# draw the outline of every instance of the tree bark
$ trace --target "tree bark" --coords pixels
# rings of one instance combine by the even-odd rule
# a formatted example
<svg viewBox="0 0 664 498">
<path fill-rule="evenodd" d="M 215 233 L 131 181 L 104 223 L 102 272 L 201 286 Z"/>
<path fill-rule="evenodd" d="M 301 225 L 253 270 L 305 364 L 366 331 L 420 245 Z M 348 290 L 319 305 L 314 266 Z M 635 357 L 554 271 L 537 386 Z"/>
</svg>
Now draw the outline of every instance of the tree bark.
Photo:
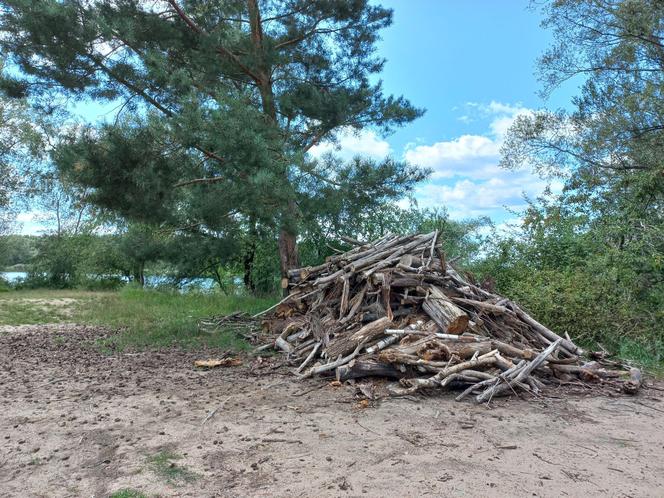
<svg viewBox="0 0 664 498">
<path fill-rule="evenodd" d="M 263 36 L 261 14 L 257 0 L 247 0 L 252 42 L 257 64 L 255 72 L 257 77 L 256 81 L 261 97 L 263 112 L 274 124 L 275 128 L 278 128 L 278 119 L 271 79 L 272 71 L 265 55 L 265 49 L 263 45 Z M 278 243 L 281 275 L 281 286 L 284 295 L 288 295 L 288 270 L 299 267 L 299 260 L 297 248 L 297 231 L 293 220 L 297 207 L 292 199 L 281 214 L 281 224 Z M 283 173 L 284 181 L 288 183 L 288 170 L 286 165 Z"/>
<path fill-rule="evenodd" d="M 250 291 L 253 294 L 256 290 L 256 286 L 253 277 L 253 270 L 256 248 L 255 240 L 258 236 L 255 230 L 255 226 L 252 220 L 250 228 L 250 241 L 243 256 L 243 281 L 246 289 Z"/>
<path fill-rule="evenodd" d="M 299 259 L 297 247 L 296 236 L 292 231 L 282 227 L 280 230 L 278 243 L 280 260 L 281 280 L 281 285 L 284 295 L 288 295 L 288 270 L 299 267 Z"/>
</svg>

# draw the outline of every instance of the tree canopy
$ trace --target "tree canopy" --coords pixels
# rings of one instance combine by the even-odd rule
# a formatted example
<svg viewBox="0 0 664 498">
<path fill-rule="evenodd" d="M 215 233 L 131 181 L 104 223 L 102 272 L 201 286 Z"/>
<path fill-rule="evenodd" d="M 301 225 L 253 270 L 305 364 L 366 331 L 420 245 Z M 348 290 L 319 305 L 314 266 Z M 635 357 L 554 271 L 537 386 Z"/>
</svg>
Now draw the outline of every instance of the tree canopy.
<svg viewBox="0 0 664 498">
<path fill-rule="evenodd" d="M 512 169 L 531 164 L 543 174 L 560 177 L 565 185 L 561 193 L 534 201 L 525 212 L 523 228 L 518 237 L 496 247 L 485 263 L 485 271 L 495 276 L 503 290 L 531 306 L 542 317 L 590 340 L 615 341 L 610 345 L 623 348 L 630 340 L 648 344 L 653 356 L 662 357 L 664 340 L 661 334 L 664 317 L 664 89 L 664 3 L 626 0 L 558 0 L 544 3 L 545 26 L 553 31 L 554 44 L 538 62 L 545 96 L 570 79 L 580 84 L 580 94 L 572 100 L 573 110 L 540 111 L 517 118 L 503 147 L 503 165 Z"/>
<path fill-rule="evenodd" d="M 0 48 L 14 70 L 5 72 L 3 85 L 7 93 L 30 97 L 35 105 L 47 110 L 69 99 L 117 102 L 119 107 L 117 120 L 70 134 L 67 145 L 60 147 L 55 156 L 59 169 L 76 182 L 91 188 L 90 201 L 132 218 L 220 237 L 242 224 L 261 224 L 278 230 L 282 273 L 297 263 L 296 238 L 301 225 L 321 213 L 337 213 L 352 202 L 370 205 L 404 195 L 426 172 L 388 158 L 377 162 L 358 160 L 347 163 L 331 157 L 317 161 L 306 153 L 322 140 L 334 140 L 337 131 L 371 126 L 385 133 L 418 117 L 422 112 L 402 97 L 385 95 L 376 77 L 385 62 L 374 52 L 380 30 L 391 24 L 392 11 L 364 0 L 216 0 L 212 1 L 76 0 L 3 0 L 0 15 Z"/>
<path fill-rule="evenodd" d="M 44 155 L 44 136 L 41 132 L 39 122 L 34 119 L 24 101 L 5 98 L 0 98 L 0 234 L 8 230 L 12 223 L 17 210 L 16 199 L 19 193 L 27 186 L 24 174 L 29 162 Z"/>
</svg>

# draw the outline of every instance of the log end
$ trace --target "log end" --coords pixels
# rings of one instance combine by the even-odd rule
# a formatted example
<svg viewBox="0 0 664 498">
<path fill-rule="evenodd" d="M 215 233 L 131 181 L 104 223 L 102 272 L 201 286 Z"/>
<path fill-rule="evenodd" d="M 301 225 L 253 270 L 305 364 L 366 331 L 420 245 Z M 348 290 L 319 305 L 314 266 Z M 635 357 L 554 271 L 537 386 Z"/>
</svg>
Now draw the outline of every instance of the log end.
<svg viewBox="0 0 664 498">
<path fill-rule="evenodd" d="M 468 327 L 469 322 L 469 318 L 466 314 L 459 316 L 455 319 L 448 325 L 446 333 L 455 334 L 460 334 L 464 332 Z"/>
</svg>

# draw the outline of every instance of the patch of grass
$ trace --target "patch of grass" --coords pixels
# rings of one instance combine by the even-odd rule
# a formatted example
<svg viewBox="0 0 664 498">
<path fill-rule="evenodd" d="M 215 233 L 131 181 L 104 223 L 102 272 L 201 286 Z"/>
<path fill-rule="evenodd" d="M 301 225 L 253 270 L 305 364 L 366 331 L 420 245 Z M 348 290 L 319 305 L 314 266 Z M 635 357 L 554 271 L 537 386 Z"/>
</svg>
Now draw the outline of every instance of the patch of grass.
<svg viewBox="0 0 664 498">
<path fill-rule="evenodd" d="M 227 296 L 216 293 L 205 293 L 191 292 L 183 294 L 175 291 L 149 290 L 127 288 L 117 293 L 109 294 L 102 299 L 90 302 L 87 306 L 79 308 L 78 322 L 103 325 L 121 328 L 121 333 L 104 342 L 101 347 L 111 351 L 132 348 L 162 347 L 176 345 L 185 348 L 193 348 L 201 345 L 238 350 L 247 349 L 248 345 L 241 337 L 230 331 L 221 331 L 211 334 L 199 332 L 197 325 L 199 319 L 212 316 L 228 314 L 238 310 L 250 313 L 255 313 L 268 307 L 275 301 L 271 299 L 260 299 L 251 297 Z"/>
<path fill-rule="evenodd" d="M 33 325 L 43 323 L 59 323 L 71 321 L 79 308 L 86 306 L 91 302 L 105 294 L 99 293 L 80 291 L 43 290 L 30 290 L 28 291 L 13 291 L 0 294 L 0 325 Z"/>
<path fill-rule="evenodd" d="M 169 484 L 174 485 L 178 485 L 193 481 L 197 479 L 198 475 L 192 471 L 182 466 L 178 466 L 174 461 L 183 458 L 179 455 L 169 451 L 162 451 L 149 457 L 147 461 L 150 469 Z"/>
<path fill-rule="evenodd" d="M 628 338 L 619 339 L 612 350 L 616 351 L 616 355 L 620 358 L 628 361 L 644 369 L 649 373 L 658 377 L 664 376 L 664 343 L 657 339 L 648 341 L 642 340 L 635 340 Z"/>
<path fill-rule="evenodd" d="M 0 325 L 13 325 L 71 322 L 78 309 L 102 294 L 82 291 L 32 290 L 28 291 L 12 291 L 0 294 Z"/>
<path fill-rule="evenodd" d="M 224 349 L 244 350 L 249 347 L 242 337 L 231 331 L 220 331 L 212 334 L 199 332 L 197 324 L 200 319 L 216 315 L 229 314 L 236 311 L 244 311 L 252 314 L 267 308 L 276 301 L 272 298 L 257 298 L 245 296 L 226 296 L 220 293 L 210 293 L 194 292 L 182 293 L 175 291 L 127 287 L 118 292 L 95 292 L 75 290 L 40 290 L 14 291 L 0 294 L 0 325 L 14 325 L 70 322 L 89 325 L 101 325 L 120 329 L 120 333 L 98 345 L 105 351 L 110 352 L 129 348 L 138 349 L 176 345 L 185 348 L 206 346 Z"/>
<path fill-rule="evenodd" d="M 135 490 L 129 489 L 123 489 L 115 492 L 110 495 L 109 498 L 147 498 L 147 495 Z"/>
</svg>

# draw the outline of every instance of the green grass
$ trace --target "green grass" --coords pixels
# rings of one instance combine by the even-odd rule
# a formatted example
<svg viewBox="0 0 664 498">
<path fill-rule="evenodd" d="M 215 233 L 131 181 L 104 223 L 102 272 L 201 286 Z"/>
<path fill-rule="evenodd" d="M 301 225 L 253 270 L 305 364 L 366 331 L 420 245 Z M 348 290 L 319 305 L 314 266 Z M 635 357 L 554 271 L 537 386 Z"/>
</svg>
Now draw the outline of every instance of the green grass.
<svg viewBox="0 0 664 498">
<path fill-rule="evenodd" d="M 251 297 L 225 296 L 221 294 L 192 292 L 184 294 L 174 292 L 127 288 L 118 293 L 111 294 L 102 300 L 81 309 L 80 321 L 84 323 L 97 324 L 123 328 L 122 332 L 104 343 L 108 348 L 115 349 L 156 347 L 174 345 L 189 348 L 204 345 L 221 348 L 242 349 L 247 347 L 246 342 L 234 333 L 223 330 L 212 334 L 200 333 L 197 326 L 198 320 L 215 315 L 228 314 L 238 310 L 255 313 L 270 306 L 273 301 L 269 299 L 259 299 Z"/>
<path fill-rule="evenodd" d="M 194 481 L 199 477 L 196 473 L 182 466 L 178 466 L 174 461 L 183 458 L 179 455 L 169 451 L 162 451 L 154 455 L 150 456 L 147 460 L 150 470 L 166 481 L 170 485 L 178 485 Z"/>
<path fill-rule="evenodd" d="M 147 498 L 147 495 L 135 490 L 128 489 L 124 489 L 115 492 L 110 495 L 109 498 Z"/>
<path fill-rule="evenodd" d="M 180 293 L 176 291 L 154 290 L 127 287 L 118 292 L 62 291 L 54 290 L 18 291 L 0 294 L 0 325 L 12 325 L 69 322 L 92 325 L 101 325 L 121 330 L 117 334 L 100 344 L 103 349 L 109 351 L 177 345 L 184 348 L 206 346 L 239 350 L 247 348 L 248 344 L 234 332 L 222 330 L 211 334 L 198 332 L 197 322 L 202 318 L 232 313 L 239 310 L 254 314 L 274 304 L 274 299 L 223 295 L 219 293 L 202 293 L 198 292 Z M 63 298 L 75 300 L 64 303 L 56 304 Z"/>
<path fill-rule="evenodd" d="M 613 341 L 616 343 L 608 346 L 611 351 L 615 351 L 616 356 L 633 364 L 638 367 L 644 369 L 649 373 L 658 377 L 664 377 L 664 358 L 662 355 L 664 352 L 664 344 L 660 341 L 655 339 L 650 341 L 642 340 L 638 341 L 630 338 L 623 338 Z"/>
<path fill-rule="evenodd" d="M 58 323 L 71 321 L 79 309 L 87 305 L 104 294 L 82 291 L 48 290 L 30 290 L 28 291 L 13 291 L 0 293 L 0 325 L 18 325 L 27 324 Z"/>
</svg>

